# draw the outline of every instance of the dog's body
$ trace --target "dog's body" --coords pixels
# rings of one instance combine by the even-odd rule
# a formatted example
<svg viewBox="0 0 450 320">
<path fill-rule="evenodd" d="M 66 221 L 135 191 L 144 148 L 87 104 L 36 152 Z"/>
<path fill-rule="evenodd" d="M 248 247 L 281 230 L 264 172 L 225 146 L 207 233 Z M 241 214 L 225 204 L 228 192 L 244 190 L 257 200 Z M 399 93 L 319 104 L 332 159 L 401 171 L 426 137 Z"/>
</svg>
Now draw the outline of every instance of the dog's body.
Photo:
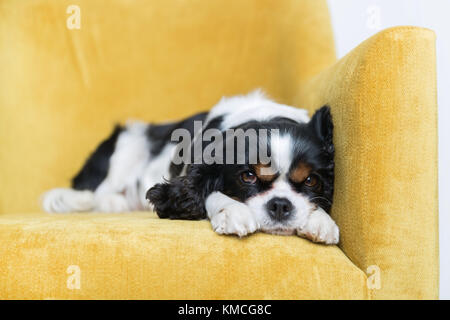
<svg viewBox="0 0 450 320">
<path fill-rule="evenodd" d="M 43 208 L 49 212 L 95 211 L 106 212 L 123 212 L 154 209 L 161 218 L 190 219 L 202 219 L 209 218 L 215 232 L 243 236 L 259 230 L 279 234 L 296 234 L 318 242 L 333 244 L 339 242 L 339 229 L 328 214 L 331 206 L 333 191 L 334 170 L 331 116 L 327 107 L 320 109 L 310 121 L 305 110 L 278 104 L 268 99 L 261 92 L 257 91 L 248 95 L 222 99 L 209 113 L 201 113 L 179 122 L 157 125 L 134 122 L 123 127 L 117 126 L 111 135 L 99 145 L 73 180 L 71 189 L 55 189 L 46 193 L 43 200 Z M 191 153 L 182 163 L 174 161 L 174 157 L 181 149 L 172 139 L 176 129 L 193 137 L 189 147 Z M 257 145 L 250 145 L 251 136 L 246 136 L 245 150 L 235 146 L 230 147 L 227 142 L 236 141 L 236 137 L 229 138 L 226 134 L 231 130 L 241 129 L 245 132 L 256 133 Z M 270 161 L 263 162 L 260 156 L 252 163 L 251 151 L 262 150 L 265 145 L 270 149 Z M 216 147 L 210 154 L 214 161 L 203 157 L 210 146 Z M 206 139 L 214 142 L 204 142 L 208 130 L 217 134 L 212 138 Z M 218 146 L 217 141 L 222 136 L 226 144 Z M 201 135 L 196 128 L 196 122 L 201 124 Z M 228 161 L 217 161 L 219 155 Z M 262 139 L 263 130 L 269 135 Z"/>
</svg>

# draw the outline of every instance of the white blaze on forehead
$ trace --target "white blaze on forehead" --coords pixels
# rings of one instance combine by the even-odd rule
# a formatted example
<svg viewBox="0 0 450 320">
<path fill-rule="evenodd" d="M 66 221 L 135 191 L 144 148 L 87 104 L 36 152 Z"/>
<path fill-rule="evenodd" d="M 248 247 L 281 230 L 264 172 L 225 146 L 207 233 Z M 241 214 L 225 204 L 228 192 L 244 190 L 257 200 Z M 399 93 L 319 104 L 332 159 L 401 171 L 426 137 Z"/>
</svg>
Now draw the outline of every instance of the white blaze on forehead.
<svg viewBox="0 0 450 320">
<path fill-rule="evenodd" d="M 292 137 L 286 134 L 282 135 L 278 134 L 272 134 L 271 139 L 270 145 L 271 151 L 271 158 L 272 168 L 281 175 L 283 174 L 287 174 L 291 165 L 292 159 L 292 148 L 293 144 Z"/>
<path fill-rule="evenodd" d="M 281 196 L 286 195 L 287 192 L 289 192 L 293 191 L 292 188 L 286 180 L 285 177 L 281 177 L 277 179 L 277 180 L 273 185 L 273 187 L 271 191 L 272 192 L 274 196 Z"/>
</svg>

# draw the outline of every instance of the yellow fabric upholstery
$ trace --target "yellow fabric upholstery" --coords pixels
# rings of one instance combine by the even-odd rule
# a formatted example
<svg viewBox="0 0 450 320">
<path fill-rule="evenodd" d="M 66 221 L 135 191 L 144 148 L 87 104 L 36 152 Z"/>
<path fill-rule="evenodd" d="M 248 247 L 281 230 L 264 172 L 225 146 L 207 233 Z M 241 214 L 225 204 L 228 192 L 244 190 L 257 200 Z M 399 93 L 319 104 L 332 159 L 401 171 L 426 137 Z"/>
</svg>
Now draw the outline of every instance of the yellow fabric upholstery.
<svg viewBox="0 0 450 320">
<path fill-rule="evenodd" d="M 436 86 L 434 35 L 430 30 L 408 27 L 386 30 L 366 41 L 336 63 L 330 22 L 325 0 L 286 0 L 282 1 L 242 0 L 189 1 L 167 0 L 130 3 L 118 0 L 53 1 L 49 0 L 23 1 L 5 0 L 0 3 L 0 226 L 0 299 L 87 298 L 230 298 L 234 299 L 253 298 L 315 299 L 324 298 L 436 298 L 438 293 Z M 134 118 L 150 121 L 177 119 L 211 107 L 223 95 L 244 93 L 260 86 L 278 101 L 312 110 L 329 103 L 335 120 L 336 168 L 335 203 L 332 214 L 341 229 L 341 245 L 328 247 L 314 244 L 302 239 L 259 234 L 243 239 L 214 234 L 207 222 L 158 220 L 152 213 L 114 215 L 82 214 L 56 216 L 40 213 L 39 196 L 47 189 L 69 185 L 69 180 L 80 167 L 87 155 L 112 128 L 114 123 Z M 66 28 L 67 5 L 79 5 L 81 12 L 81 30 Z M 381 270 L 381 289 L 367 289 L 366 269 L 374 264 Z M 67 287 L 67 268 L 72 265 L 81 267 L 81 288 L 72 290 Z"/>
<path fill-rule="evenodd" d="M 299 82 L 310 77 L 335 61 L 334 45 L 325 1 L 198 0 L 188 1 L 171 0 L 145 1 L 133 4 L 119 0 L 56 1 L 52 0 L 26 1 L 5 0 L 0 2 L 0 61 L 1 65 L 0 164 L 0 213 L 39 211 L 38 199 L 44 190 L 58 186 L 66 186 L 73 175 L 80 167 L 87 155 L 112 130 L 113 124 L 131 118 L 153 121 L 179 119 L 210 108 L 224 95 L 242 94 L 259 87 L 265 88 L 274 98 L 288 102 L 293 97 Z M 66 8 L 73 4 L 79 5 L 81 12 L 81 28 L 71 30 L 66 27 Z"/>
<path fill-rule="evenodd" d="M 367 299 L 366 275 L 350 261 L 340 249 L 335 246 L 317 245 L 297 237 L 284 237 L 262 234 L 243 239 L 215 234 L 207 221 L 180 221 L 160 220 L 152 213 L 137 213 L 128 215 L 80 214 L 73 215 L 21 214 L 6 215 L 0 219 L 0 233 L 2 241 L 0 256 L 9 258 L 0 260 L 2 275 L 0 286 L 0 298 L 59 299 L 125 299 L 235 299 L 239 297 L 251 299 Z M 67 282 L 71 275 L 69 266 L 78 266 L 80 271 L 80 289 L 68 289 Z"/>
<path fill-rule="evenodd" d="M 374 298 L 410 298 L 423 299 L 438 298 L 438 209 L 437 176 L 437 113 L 436 90 L 435 35 L 429 30 L 411 27 L 398 27 L 383 31 L 367 40 L 333 66 L 312 79 L 300 88 L 297 104 L 315 108 L 325 104 L 330 104 L 335 125 L 336 169 L 335 194 L 333 216 L 341 230 L 340 246 L 350 259 L 364 271 L 373 264 L 381 270 L 381 289 L 373 291 Z"/>
</svg>

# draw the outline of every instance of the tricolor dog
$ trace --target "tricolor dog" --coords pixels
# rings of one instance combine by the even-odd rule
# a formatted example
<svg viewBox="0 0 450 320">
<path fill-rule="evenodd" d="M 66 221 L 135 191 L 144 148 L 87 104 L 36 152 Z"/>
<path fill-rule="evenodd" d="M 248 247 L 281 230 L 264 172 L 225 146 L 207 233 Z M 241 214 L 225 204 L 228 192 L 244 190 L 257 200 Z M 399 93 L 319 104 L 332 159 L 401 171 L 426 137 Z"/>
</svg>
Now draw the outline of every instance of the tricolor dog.
<svg viewBox="0 0 450 320">
<path fill-rule="evenodd" d="M 162 124 L 150 124 L 139 122 L 130 122 L 123 126 L 116 126 L 110 136 L 98 146 L 72 181 L 72 188 L 50 190 L 43 196 L 43 208 L 49 212 L 125 212 L 141 210 L 155 210 L 160 218 L 181 219 L 209 219 L 216 233 L 243 236 L 259 231 L 284 235 L 296 235 L 327 244 L 339 243 L 339 229 L 329 214 L 333 198 L 334 164 L 333 125 L 329 107 L 322 107 L 310 118 L 305 110 L 279 104 L 269 99 L 259 90 L 246 95 L 222 98 L 209 112 L 201 113 L 181 121 Z M 183 134 L 191 136 L 189 141 L 180 141 Z"/>
</svg>

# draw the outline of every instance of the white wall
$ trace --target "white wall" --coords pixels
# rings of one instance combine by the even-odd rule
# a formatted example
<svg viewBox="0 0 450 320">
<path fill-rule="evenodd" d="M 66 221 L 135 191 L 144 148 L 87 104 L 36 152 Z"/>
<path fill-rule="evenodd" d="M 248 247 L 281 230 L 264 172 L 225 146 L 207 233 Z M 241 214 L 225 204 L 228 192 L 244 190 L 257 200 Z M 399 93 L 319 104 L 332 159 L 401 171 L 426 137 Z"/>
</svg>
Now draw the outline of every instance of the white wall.
<svg viewBox="0 0 450 320">
<path fill-rule="evenodd" d="M 450 299 L 450 180 L 450 172 L 448 164 L 450 164 L 450 75 L 450 1 L 446 0 L 328 0 L 334 31 L 338 57 L 342 57 L 361 42 L 372 35 L 385 28 L 398 25 L 412 25 L 426 27 L 435 31 L 437 35 L 437 55 L 439 122 L 439 163 L 440 251 L 440 299 Z"/>
</svg>

